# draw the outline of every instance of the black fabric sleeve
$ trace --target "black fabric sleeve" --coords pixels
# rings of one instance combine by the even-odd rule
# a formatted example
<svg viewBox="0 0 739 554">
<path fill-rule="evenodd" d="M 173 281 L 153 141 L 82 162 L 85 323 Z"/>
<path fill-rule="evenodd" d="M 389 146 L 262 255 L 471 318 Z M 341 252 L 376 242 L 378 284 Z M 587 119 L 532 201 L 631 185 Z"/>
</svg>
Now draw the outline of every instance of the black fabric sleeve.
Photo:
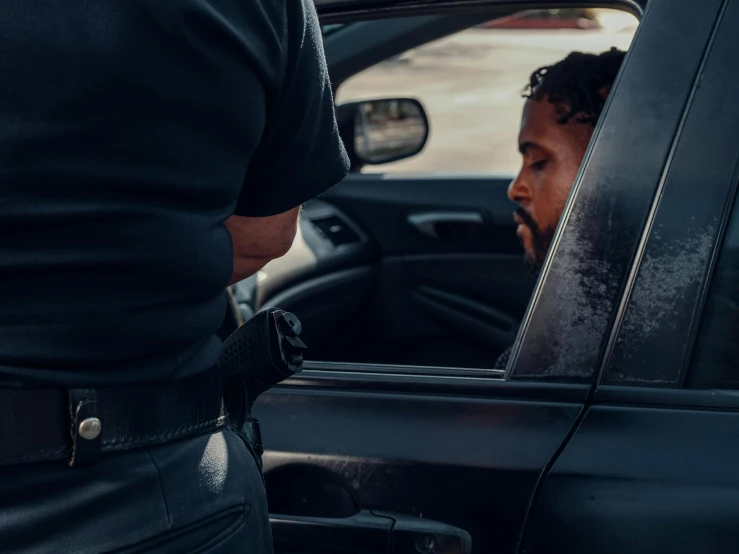
<svg viewBox="0 0 739 554">
<path fill-rule="evenodd" d="M 285 73 L 278 99 L 267 119 L 265 131 L 262 140 L 249 165 L 235 215 L 262 217 L 278 214 L 294 208 L 324 192 L 342 180 L 348 173 L 349 161 L 337 130 L 332 92 L 323 49 L 321 30 L 312 0 L 285 0 L 287 29 L 285 37 L 286 45 Z"/>
</svg>

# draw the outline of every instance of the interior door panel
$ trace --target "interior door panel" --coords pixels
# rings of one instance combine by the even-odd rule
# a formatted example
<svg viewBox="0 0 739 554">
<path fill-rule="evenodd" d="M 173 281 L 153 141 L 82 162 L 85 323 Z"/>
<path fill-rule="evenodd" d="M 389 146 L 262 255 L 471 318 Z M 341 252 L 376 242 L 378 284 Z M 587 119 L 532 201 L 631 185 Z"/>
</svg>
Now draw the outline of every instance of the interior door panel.
<svg viewBox="0 0 739 554">
<path fill-rule="evenodd" d="M 392 177 L 383 175 L 353 174 L 319 199 L 307 204 L 302 215 L 301 231 L 288 255 L 267 266 L 255 285 L 253 311 L 275 306 L 292 311 L 301 317 L 310 360 L 412 365 L 492 368 L 498 355 L 513 342 L 535 282 L 522 264 L 522 249 L 515 235 L 511 203 L 505 195 L 510 178 L 470 175 Z"/>
<path fill-rule="evenodd" d="M 332 203 L 344 212 L 359 226 L 371 235 L 381 249 L 383 256 L 414 254 L 467 253 L 483 252 L 518 256 L 520 262 L 522 251 L 512 218 L 513 205 L 507 197 L 507 188 L 513 176 L 449 174 L 395 175 L 373 174 L 351 174 L 341 184 L 321 196 L 322 200 Z M 476 233 L 442 233 L 436 238 L 420 230 L 413 217 L 433 215 L 457 214 L 460 219 L 465 215 L 479 216 L 482 225 Z M 445 224 L 444 218 L 440 216 L 440 227 Z M 474 222 L 467 221 L 466 225 L 476 226 Z M 447 222 L 453 228 L 454 222 Z"/>
<path fill-rule="evenodd" d="M 522 263 L 522 252 L 512 220 L 512 206 L 505 193 L 511 178 L 470 175 L 466 176 L 397 176 L 356 174 L 324 195 L 322 199 L 336 205 L 374 240 L 381 257 L 380 282 L 372 306 L 380 331 L 380 339 L 368 362 L 416 365 L 491 368 L 499 354 L 512 343 L 535 282 L 526 272 Z M 437 224 L 437 233 L 425 233 L 423 225 Z"/>
</svg>

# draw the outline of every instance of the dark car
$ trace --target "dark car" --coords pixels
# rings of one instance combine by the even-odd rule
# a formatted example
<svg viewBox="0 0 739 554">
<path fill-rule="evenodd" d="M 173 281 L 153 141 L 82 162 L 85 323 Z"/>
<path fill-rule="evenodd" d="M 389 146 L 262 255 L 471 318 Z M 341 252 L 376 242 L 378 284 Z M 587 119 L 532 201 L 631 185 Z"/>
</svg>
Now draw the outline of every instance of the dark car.
<svg viewBox="0 0 739 554">
<path fill-rule="evenodd" d="M 418 94 L 343 103 L 336 112 L 356 170 L 345 181 L 305 208 L 299 239 L 289 255 L 234 290 L 245 314 L 274 305 L 296 312 L 303 322 L 311 357 L 303 373 L 262 396 L 255 408 L 265 440 L 265 472 L 276 546 L 279 553 L 537 553 L 736 553 L 739 549 L 739 474 L 735 446 L 739 437 L 739 370 L 736 353 L 739 292 L 734 270 L 739 250 L 739 217 L 733 217 L 738 175 L 739 83 L 739 0 L 606 0 L 598 6 L 630 10 L 641 22 L 589 148 L 541 275 L 536 282 L 525 274 L 505 192 L 511 175 L 380 174 L 362 171 L 362 166 L 398 160 L 421 152 L 440 115 Z M 335 0 L 319 2 L 330 74 L 341 102 L 341 83 L 389 58 L 471 27 L 480 33 L 513 32 L 481 28 L 482 23 L 527 9 L 561 7 L 559 2 Z M 392 61 L 400 84 L 405 66 L 423 76 L 419 53 Z M 514 347 L 506 372 L 490 370 L 497 354 L 512 342 Z M 453 44 L 481 56 L 468 40 Z"/>
</svg>

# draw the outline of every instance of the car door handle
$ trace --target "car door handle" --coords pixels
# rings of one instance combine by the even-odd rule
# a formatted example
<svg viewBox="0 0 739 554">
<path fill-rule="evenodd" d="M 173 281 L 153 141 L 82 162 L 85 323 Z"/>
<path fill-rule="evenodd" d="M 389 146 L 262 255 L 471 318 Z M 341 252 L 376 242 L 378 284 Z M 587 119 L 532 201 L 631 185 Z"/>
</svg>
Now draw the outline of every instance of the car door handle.
<svg viewBox="0 0 739 554">
<path fill-rule="evenodd" d="M 439 211 L 437 212 L 423 212 L 410 214 L 407 219 L 409 224 L 425 235 L 443 241 L 455 241 L 478 238 L 484 231 L 485 223 L 483 214 L 472 211 Z"/>
<path fill-rule="evenodd" d="M 471 536 L 465 531 L 445 524 L 408 515 L 363 510 L 352 516 L 344 518 L 326 518 L 270 514 L 270 521 L 276 554 L 287 554 L 297 552 L 309 554 L 323 554 L 327 552 L 353 554 L 469 554 L 471 550 Z"/>
</svg>

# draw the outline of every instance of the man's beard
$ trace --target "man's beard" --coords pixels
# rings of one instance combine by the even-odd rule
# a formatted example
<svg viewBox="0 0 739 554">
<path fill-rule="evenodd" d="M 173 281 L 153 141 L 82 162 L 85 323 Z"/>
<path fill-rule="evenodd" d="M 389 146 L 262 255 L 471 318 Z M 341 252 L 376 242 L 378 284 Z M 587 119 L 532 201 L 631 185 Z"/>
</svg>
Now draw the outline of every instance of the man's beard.
<svg viewBox="0 0 739 554">
<path fill-rule="evenodd" d="M 542 269 L 545 258 L 554 238 L 555 228 L 548 229 L 541 229 L 529 213 L 519 206 L 515 211 L 524 223 L 530 229 L 532 237 L 532 243 L 531 252 L 525 252 L 525 262 L 528 269 L 534 276 L 538 276 Z"/>
</svg>

